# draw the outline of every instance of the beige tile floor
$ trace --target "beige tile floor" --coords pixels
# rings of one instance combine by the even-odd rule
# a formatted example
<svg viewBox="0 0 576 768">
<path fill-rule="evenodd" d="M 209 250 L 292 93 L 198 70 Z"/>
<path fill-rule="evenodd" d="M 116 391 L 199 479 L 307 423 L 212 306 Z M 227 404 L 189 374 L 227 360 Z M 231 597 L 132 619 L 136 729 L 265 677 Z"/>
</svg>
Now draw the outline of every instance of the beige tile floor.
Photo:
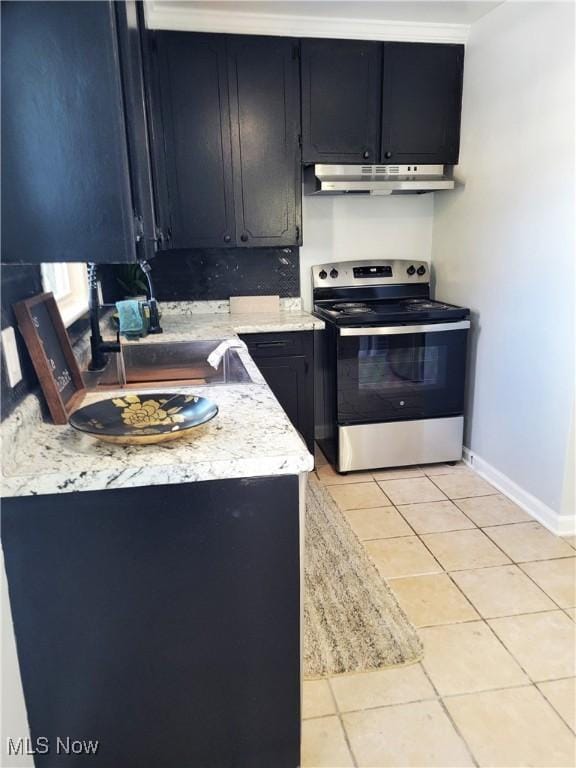
<svg viewBox="0 0 576 768">
<path fill-rule="evenodd" d="M 318 453 L 317 472 L 421 635 L 425 648 L 423 661 L 410 666 L 304 682 L 302 768 L 401 768 L 453 767 L 507 768 L 531 766 L 573 768 L 576 764 L 576 623 L 576 537 L 556 537 L 464 465 L 439 465 L 337 475 Z"/>
</svg>

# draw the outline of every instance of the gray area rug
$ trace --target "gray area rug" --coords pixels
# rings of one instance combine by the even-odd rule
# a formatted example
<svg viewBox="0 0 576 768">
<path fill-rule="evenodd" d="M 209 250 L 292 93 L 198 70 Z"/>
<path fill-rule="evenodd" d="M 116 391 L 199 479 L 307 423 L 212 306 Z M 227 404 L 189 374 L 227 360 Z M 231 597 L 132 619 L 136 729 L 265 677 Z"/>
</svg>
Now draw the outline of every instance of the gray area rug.
<svg viewBox="0 0 576 768">
<path fill-rule="evenodd" d="M 343 514 L 312 472 L 309 476 L 307 492 L 305 538 L 304 621 L 304 677 L 312 678 L 345 673 L 366 671 L 384 667 L 414 663 L 421 658 L 423 651 L 420 639 L 389 588 L 377 571 Z"/>
</svg>

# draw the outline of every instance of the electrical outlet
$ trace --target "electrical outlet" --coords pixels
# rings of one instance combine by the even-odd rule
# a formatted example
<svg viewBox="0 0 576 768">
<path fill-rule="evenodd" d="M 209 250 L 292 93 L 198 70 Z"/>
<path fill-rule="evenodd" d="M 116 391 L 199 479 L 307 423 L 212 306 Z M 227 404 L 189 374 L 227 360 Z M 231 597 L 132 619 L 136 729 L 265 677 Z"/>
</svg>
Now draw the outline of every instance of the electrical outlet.
<svg viewBox="0 0 576 768">
<path fill-rule="evenodd" d="M 13 389 L 22 379 L 22 374 L 14 329 L 13 327 L 9 327 L 1 331 L 2 347 L 5 365 L 6 374 L 9 385 Z"/>
</svg>

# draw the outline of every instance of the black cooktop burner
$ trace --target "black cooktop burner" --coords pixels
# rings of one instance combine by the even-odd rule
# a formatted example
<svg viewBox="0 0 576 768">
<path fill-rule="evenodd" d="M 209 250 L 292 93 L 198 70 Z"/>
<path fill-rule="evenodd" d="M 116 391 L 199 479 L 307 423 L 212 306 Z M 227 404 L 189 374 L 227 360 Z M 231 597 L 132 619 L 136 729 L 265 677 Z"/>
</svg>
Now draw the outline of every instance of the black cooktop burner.
<svg viewBox="0 0 576 768">
<path fill-rule="evenodd" d="M 339 302 L 331 305 L 331 308 L 335 313 L 347 315 L 357 315 L 368 314 L 373 311 L 371 306 L 363 302 Z"/>
<path fill-rule="evenodd" d="M 341 303 L 336 303 L 332 305 L 332 309 L 337 310 L 361 309 L 366 310 L 368 309 L 368 305 L 363 302 L 345 302 Z"/>
<path fill-rule="evenodd" d="M 432 309 L 436 310 L 449 309 L 450 306 L 439 302 L 417 299 L 412 300 L 406 300 L 406 309 L 411 312 L 415 311 L 424 310 L 428 310 Z"/>
</svg>

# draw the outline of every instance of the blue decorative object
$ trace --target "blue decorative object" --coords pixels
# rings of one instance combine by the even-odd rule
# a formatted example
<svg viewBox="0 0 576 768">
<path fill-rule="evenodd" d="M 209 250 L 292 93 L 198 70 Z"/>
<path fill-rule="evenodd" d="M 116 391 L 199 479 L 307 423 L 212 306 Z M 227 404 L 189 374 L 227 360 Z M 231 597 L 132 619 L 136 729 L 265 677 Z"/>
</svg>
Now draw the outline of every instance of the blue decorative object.
<svg viewBox="0 0 576 768">
<path fill-rule="evenodd" d="M 149 307 L 147 302 L 135 299 L 130 299 L 116 302 L 116 306 L 118 314 L 119 333 L 129 339 L 138 338 L 147 335 L 149 327 L 150 315 Z"/>
</svg>

